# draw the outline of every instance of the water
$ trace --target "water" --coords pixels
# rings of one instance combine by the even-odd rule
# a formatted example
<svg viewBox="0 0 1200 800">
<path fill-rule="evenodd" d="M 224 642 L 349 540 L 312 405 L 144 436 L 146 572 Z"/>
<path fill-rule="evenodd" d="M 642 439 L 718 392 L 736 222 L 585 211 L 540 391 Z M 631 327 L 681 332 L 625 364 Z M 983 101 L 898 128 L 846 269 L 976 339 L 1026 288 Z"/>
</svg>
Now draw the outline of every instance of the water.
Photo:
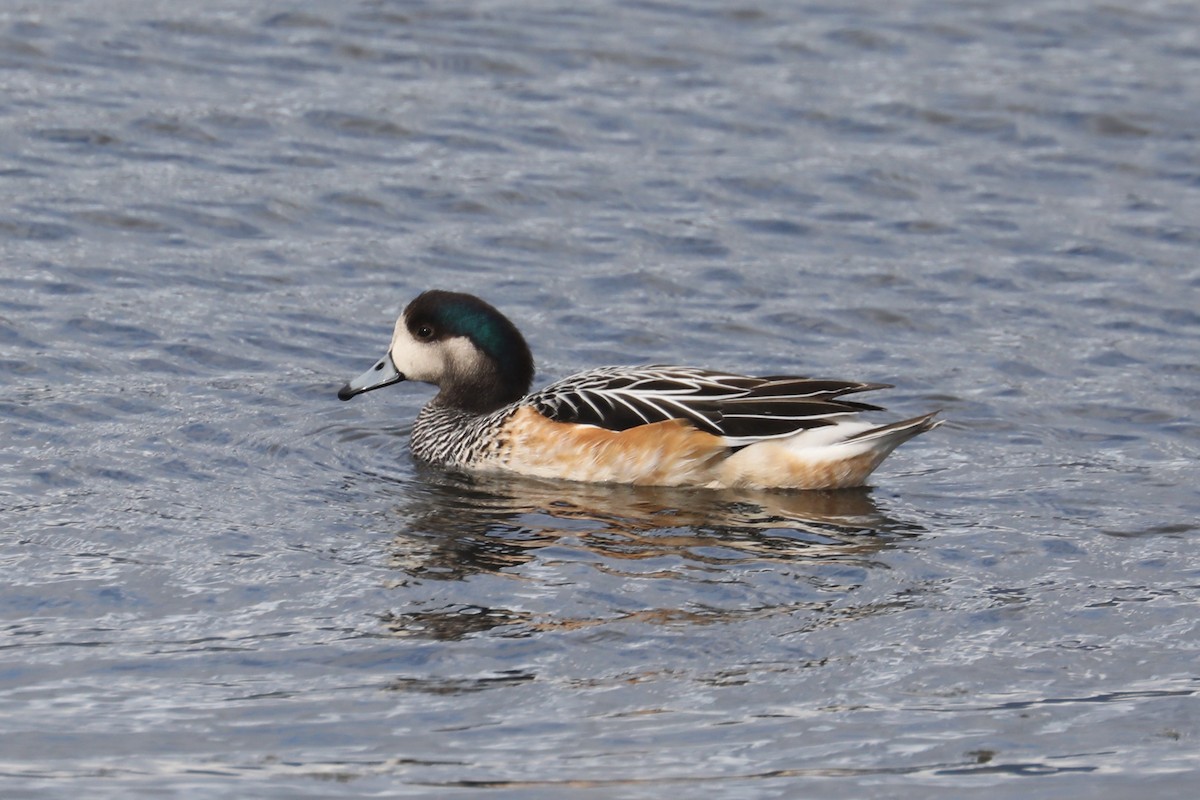
<svg viewBox="0 0 1200 800">
<path fill-rule="evenodd" d="M 519 3 L 294 2 L 273 10 L 244 0 L 189 6 L 163 0 L 14 1 L 0 9 L 0 443 L 1 544 L 0 786 L 5 797 L 453 796 L 658 798 L 681 791 L 707 797 L 1182 797 L 1200 775 L 1197 513 L 1200 191 L 1200 9 L 1184 3 Z M 879 398 L 897 418 L 941 407 L 950 423 L 900 449 L 861 492 L 803 495 L 691 492 L 462 478 L 413 464 L 406 430 L 430 390 L 408 384 L 339 404 L 335 390 L 382 354 L 395 313 L 420 289 L 474 291 L 511 314 L 534 347 L 541 382 L 605 363 L 679 362 L 765 374 L 794 371 L 896 384 Z"/>
</svg>

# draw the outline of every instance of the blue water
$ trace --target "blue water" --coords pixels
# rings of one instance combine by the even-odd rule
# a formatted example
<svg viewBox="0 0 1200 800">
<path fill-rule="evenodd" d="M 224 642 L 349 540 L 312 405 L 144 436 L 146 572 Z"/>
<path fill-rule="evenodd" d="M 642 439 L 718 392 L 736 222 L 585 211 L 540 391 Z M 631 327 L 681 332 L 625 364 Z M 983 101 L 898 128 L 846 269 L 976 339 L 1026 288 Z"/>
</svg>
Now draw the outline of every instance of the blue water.
<svg viewBox="0 0 1200 800">
<path fill-rule="evenodd" d="M 1197 554 L 1200 362 L 1200 7 L 1166 3 L 505 3 L 293 2 L 277 9 L 246 1 L 52 0 L 0 7 L 0 325 L 0 792 L 5 798 L 438 796 L 659 798 L 679 791 L 705 797 L 1183 797 L 1200 778 L 1200 559 Z M 900 449 L 860 492 L 788 494 L 653 490 L 448 475 L 411 461 L 406 432 L 430 388 L 406 384 L 340 404 L 335 390 L 382 355 L 397 311 L 431 286 L 478 293 L 511 315 L 534 348 L 541 383 L 586 367 L 647 361 L 887 382 L 882 421 L 941 407 L 948 424 Z"/>
</svg>

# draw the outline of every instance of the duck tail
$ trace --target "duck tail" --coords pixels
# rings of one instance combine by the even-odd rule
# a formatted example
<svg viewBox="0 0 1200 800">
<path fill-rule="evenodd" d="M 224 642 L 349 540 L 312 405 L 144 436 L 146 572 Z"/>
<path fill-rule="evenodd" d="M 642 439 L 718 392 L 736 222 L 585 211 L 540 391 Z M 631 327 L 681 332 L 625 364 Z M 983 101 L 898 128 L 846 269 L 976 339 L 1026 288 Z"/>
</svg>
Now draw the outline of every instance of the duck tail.
<svg viewBox="0 0 1200 800">
<path fill-rule="evenodd" d="M 941 425 L 943 421 L 934 419 L 939 412 L 935 411 L 930 413 L 866 430 L 847 438 L 845 442 L 871 443 L 871 449 L 877 452 L 889 453 L 901 444 L 920 434 L 931 430 Z"/>
</svg>

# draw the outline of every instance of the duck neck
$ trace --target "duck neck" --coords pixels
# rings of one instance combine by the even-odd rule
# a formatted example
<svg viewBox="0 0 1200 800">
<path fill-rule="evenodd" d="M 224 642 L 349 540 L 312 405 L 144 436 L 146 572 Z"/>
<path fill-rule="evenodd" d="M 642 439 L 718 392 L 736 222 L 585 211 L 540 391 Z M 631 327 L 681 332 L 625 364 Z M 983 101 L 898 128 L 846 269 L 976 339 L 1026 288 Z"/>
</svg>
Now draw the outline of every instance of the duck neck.
<svg viewBox="0 0 1200 800">
<path fill-rule="evenodd" d="M 488 363 L 484 365 L 474 365 L 473 369 L 460 374 L 452 374 L 442 382 L 441 390 L 431 402 L 437 406 L 456 409 L 475 414 L 486 414 L 517 401 L 528 393 L 532 378 L 533 366 L 530 358 L 527 366 L 514 365 L 506 369 L 504 364 Z"/>
</svg>

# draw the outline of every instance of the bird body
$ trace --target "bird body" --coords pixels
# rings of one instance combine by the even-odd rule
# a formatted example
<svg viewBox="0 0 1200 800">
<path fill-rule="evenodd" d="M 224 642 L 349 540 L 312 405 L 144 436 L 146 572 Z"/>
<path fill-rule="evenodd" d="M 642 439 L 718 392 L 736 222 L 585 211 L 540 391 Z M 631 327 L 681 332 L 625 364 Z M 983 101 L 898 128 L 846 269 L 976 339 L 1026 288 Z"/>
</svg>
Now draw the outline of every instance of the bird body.
<svg viewBox="0 0 1200 800">
<path fill-rule="evenodd" d="M 940 424 L 929 414 L 878 427 L 856 418 L 861 412 L 881 409 L 843 396 L 886 387 L 880 384 L 789 376 L 755 377 L 689 367 L 664 366 L 608 367 L 578 373 L 530 394 L 533 366 L 530 350 L 516 327 L 496 309 L 471 295 L 431 290 L 418 296 L 399 318 L 387 356 L 338 392 L 341 400 L 406 379 L 435 383 L 441 391 L 419 412 L 412 431 L 411 447 L 417 458 L 447 467 L 475 471 L 503 471 L 548 478 L 647 485 L 737 488 L 832 489 L 859 486 L 896 446 Z"/>
</svg>

